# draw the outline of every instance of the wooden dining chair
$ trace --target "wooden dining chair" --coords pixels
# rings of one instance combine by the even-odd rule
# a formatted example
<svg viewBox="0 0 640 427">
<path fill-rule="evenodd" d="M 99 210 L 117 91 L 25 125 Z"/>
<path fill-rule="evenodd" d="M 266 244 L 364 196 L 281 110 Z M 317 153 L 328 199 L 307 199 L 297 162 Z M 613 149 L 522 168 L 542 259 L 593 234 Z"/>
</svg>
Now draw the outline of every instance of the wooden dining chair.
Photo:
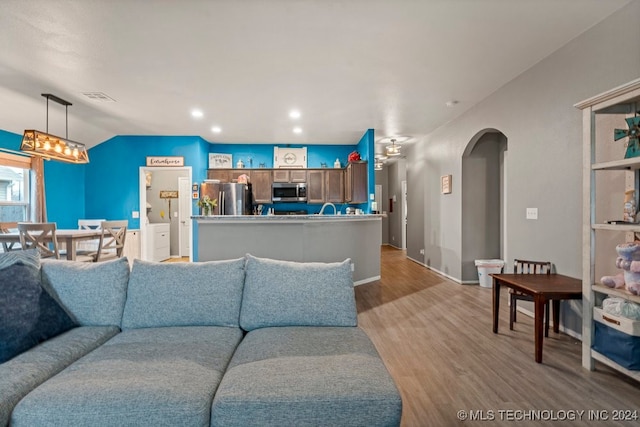
<svg viewBox="0 0 640 427">
<path fill-rule="evenodd" d="M 0 222 L 0 234 L 5 233 L 9 233 L 17 229 L 17 222 Z M 21 248 L 18 242 L 2 242 L 3 253 L 9 252 L 15 250 L 20 250 Z"/>
<path fill-rule="evenodd" d="M 122 257 L 126 238 L 128 224 L 128 220 L 118 220 L 114 221 L 101 221 L 102 234 L 100 238 L 99 246 L 95 258 L 96 262 L 104 261 L 110 259 L 118 258 Z"/>
<path fill-rule="evenodd" d="M 515 259 L 513 270 L 514 274 L 551 274 L 551 262 L 545 261 L 532 261 Z M 509 289 L 510 299 L 510 330 L 513 330 L 513 323 L 516 322 L 517 300 L 534 301 L 533 296 L 522 293 L 513 289 Z M 550 304 L 548 300 L 545 306 L 545 337 L 548 337 L 550 310 Z"/>
<path fill-rule="evenodd" d="M 77 243 L 77 253 L 87 254 L 91 253 L 95 254 L 98 250 L 99 244 L 98 240 L 90 240 L 86 241 L 81 241 Z M 78 229 L 90 229 L 95 230 L 100 229 L 102 221 L 106 221 L 106 219 L 78 219 Z"/>
<path fill-rule="evenodd" d="M 17 227 L 19 232 L 21 248 L 24 250 L 31 249 L 38 249 L 42 258 L 53 257 L 60 259 L 59 247 L 56 235 L 56 223 L 30 223 L 18 222 Z"/>
</svg>

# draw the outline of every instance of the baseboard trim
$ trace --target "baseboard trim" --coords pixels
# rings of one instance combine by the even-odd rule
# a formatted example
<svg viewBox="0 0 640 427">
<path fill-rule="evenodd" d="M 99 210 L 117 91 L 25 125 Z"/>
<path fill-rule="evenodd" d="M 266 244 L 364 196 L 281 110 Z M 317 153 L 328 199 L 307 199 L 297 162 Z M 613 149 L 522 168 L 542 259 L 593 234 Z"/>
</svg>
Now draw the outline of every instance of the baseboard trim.
<svg viewBox="0 0 640 427">
<path fill-rule="evenodd" d="M 379 280 L 381 279 L 381 276 L 375 276 L 368 278 L 364 279 L 354 282 L 354 286 L 358 286 L 364 284 Z"/>
<path fill-rule="evenodd" d="M 415 259 L 408 256 L 407 257 L 408 259 L 438 274 L 458 284 L 472 284 L 470 283 L 464 283 L 459 280 L 458 279 L 451 276 L 421 262 Z M 476 285 L 479 282 L 475 282 Z"/>
<path fill-rule="evenodd" d="M 582 341 L 582 337 L 580 333 L 577 333 L 577 332 L 567 328 L 561 324 L 559 326 L 559 331 L 580 341 Z M 518 306 L 517 309 L 518 312 L 528 316 L 528 317 L 533 318 L 534 318 L 534 314 L 533 312 L 522 307 Z M 552 324 L 549 326 L 552 327 Z"/>
</svg>

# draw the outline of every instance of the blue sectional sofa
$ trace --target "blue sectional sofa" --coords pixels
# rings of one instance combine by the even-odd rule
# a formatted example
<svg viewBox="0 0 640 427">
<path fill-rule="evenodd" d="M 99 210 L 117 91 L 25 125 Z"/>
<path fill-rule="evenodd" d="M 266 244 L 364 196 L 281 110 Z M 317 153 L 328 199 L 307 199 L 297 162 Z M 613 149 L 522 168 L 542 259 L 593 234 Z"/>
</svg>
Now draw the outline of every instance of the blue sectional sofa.
<svg viewBox="0 0 640 427">
<path fill-rule="evenodd" d="M 0 364 L 0 426 L 280 426 L 399 426 L 403 406 L 397 388 L 368 336 L 358 327 L 350 263 L 296 263 L 247 256 L 236 260 L 195 263 L 153 263 L 136 260 L 130 270 L 126 259 L 94 264 L 63 261 L 43 261 L 40 266 L 41 286 L 60 305 L 77 326 L 43 342 Z"/>
</svg>

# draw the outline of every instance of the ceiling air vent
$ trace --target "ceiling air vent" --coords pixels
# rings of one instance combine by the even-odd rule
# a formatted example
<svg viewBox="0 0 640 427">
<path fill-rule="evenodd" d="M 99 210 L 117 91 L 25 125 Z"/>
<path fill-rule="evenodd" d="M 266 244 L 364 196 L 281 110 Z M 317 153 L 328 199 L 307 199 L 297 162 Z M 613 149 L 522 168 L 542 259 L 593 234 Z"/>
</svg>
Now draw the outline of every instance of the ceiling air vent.
<svg viewBox="0 0 640 427">
<path fill-rule="evenodd" d="M 83 92 L 82 94 L 91 100 L 97 102 L 114 102 L 116 101 L 112 98 L 101 92 Z"/>
</svg>

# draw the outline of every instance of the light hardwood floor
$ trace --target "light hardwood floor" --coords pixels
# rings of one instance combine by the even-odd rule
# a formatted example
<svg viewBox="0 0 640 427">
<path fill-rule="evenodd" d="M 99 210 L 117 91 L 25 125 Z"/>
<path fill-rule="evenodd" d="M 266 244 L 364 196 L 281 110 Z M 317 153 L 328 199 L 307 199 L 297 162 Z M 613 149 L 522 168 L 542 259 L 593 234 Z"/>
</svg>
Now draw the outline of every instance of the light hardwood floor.
<svg viewBox="0 0 640 427">
<path fill-rule="evenodd" d="M 457 284 L 406 258 L 405 252 L 384 246 L 382 250 L 381 280 L 356 287 L 359 324 L 372 339 L 396 382 L 403 399 L 402 426 L 529 426 L 573 425 L 578 426 L 640 426 L 640 384 L 599 363 L 593 373 L 581 367 L 581 343 L 565 334 L 551 334 L 544 342 L 543 363 L 538 365 L 534 360 L 533 320 L 521 314 L 513 332 L 509 330 L 506 292 L 502 293 L 499 334 L 492 334 L 492 313 L 491 290 L 477 286 Z M 636 411 L 638 421 L 619 422 L 613 420 L 614 410 Z M 461 411 L 483 411 L 483 421 L 459 420 L 457 414 Z M 606 410 L 607 421 L 595 421 L 589 410 Z M 586 411 L 581 415 L 577 412 L 566 412 L 567 417 L 575 417 L 575 421 L 560 421 L 566 416 L 561 411 Z M 530 421 L 523 417 L 538 415 L 549 421 Z"/>
</svg>

